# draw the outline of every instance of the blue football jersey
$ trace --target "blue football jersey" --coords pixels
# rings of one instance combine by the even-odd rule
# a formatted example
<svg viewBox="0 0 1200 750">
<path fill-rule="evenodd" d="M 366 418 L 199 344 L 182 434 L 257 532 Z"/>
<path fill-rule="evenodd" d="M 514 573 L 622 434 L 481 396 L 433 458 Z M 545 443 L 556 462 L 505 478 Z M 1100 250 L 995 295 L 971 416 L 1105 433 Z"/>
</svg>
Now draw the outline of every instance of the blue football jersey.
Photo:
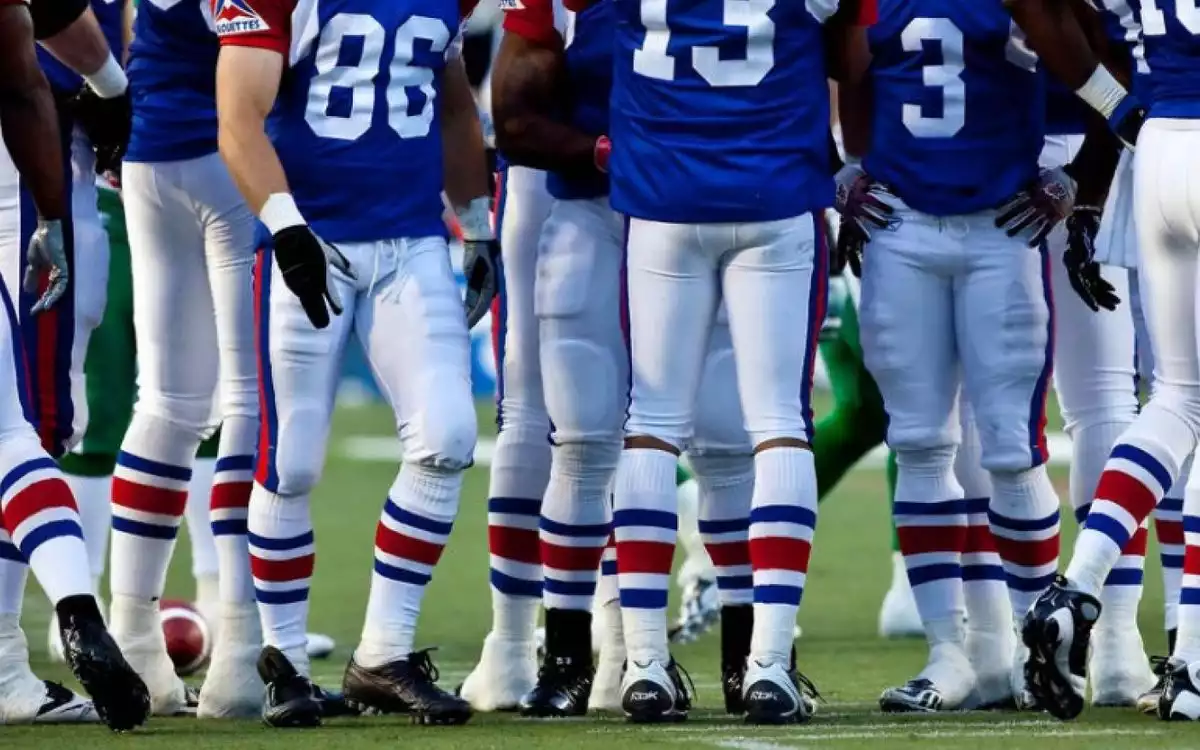
<svg viewBox="0 0 1200 750">
<path fill-rule="evenodd" d="M 123 0 L 91 0 L 91 7 L 113 54 L 119 61 L 122 57 L 123 45 Z M 82 78 L 39 46 L 37 50 L 38 58 L 50 84 L 61 91 L 72 93 L 78 90 L 82 84 Z"/>
<path fill-rule="evenodd" d="M 1153 99 L 1150 77 L 1150 69 L 1146 59 L 1146 54 L 1138 4 L 1143 0 L 1089 0 L 1101 13 L 1107 35 L 1110 40 L 1122 46 L 1129 56 L 1132 75 L 1132 88 L 1134 93 L 1143 103 L 1150 104 Z"/>
<path fill-rule="evenodd" d="M 1139 92 L 1141 97 L 1150 101 L 1150 117 L 1200 119 L 1200 0 L 1093 0 L 1112 12 L 1119 13 L 1126 10 L 1123 6 L 1128 2 L 1128 12 L 1140 24 L 1144 48 L 1144 58 L 1149 92 Z"/>
<path fill-rule="evenodd" d="M 440 109 L 440 76 L 448 56 L 458 54 L 459 0 L 219 0 L 214 17 L 222 44 L 272 48 L 286 56 L 290 68 L 284 76 L 266 128 L 280 159 L 299 210 L 319 236 L 331 242 L 368 242 L 394 238 L 446 235 L 442 204 L 443 166 Z"/>
<path fill-rule="evenodd" d="M 194 159 L 217 151 L 217 117 L 215 99 L 215 73 L 218 45 L 209 0 L 142 0 L 139 5 L 128 67 L 134 116 L 127 160 L 133 162 L 160 162 Z"/>
<path fill-rule="evenodd" d="M 565 60 L 569 85 L 569 98 L 564 104 L 567 120 L 582 132 L 598 136 L 609 132 L 609 107 L 612 84 L 614 17 L 613 0 L 598 0 L 580 13 L 568 12 L 565 39 Z M 552 172 L 547 174 L 547 190 L 554 198 L 565 199 L 593 198 L 609 194 L 609 181 L 607 175 L 597 173 L 593 175 L 569 177 Z"/>
<path fill-rule="evenodd" d="M 933 215 L 955 215 L 994 208 L 1036 178 L 1045 130 L 1045 78 L 1038 70 L 1036 57 L 1028 49 L 1000 0 L 880 0 L 879 22 L 868 33 L 872 52 L 873 106 L 872 140 L 863 165 L 868 173 L 891 188 L 910 208 Z"/>
<path fill-rule="evenodd" d="M 610 136 L 614 145 L 610 161 L 612 207 L 617 211 L 647 220 L 689 224 L 780 220 L 830 206 L 833 196 L 828 147 L 829 105 L 822 24 L 837 8 L 834 0 L 612 0 L 617 11 Z"/>
</svg>

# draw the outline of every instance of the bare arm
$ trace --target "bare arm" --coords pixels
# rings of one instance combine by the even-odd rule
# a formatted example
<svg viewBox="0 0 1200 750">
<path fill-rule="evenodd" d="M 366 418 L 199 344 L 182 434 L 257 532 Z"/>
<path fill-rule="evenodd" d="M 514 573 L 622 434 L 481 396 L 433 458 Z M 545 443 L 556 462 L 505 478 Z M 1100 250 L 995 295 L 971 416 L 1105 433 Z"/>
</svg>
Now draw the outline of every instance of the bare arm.
<svg viewBox="0 0 1200 750">
<path fill-rule="evenodd" d="M 5 144 L 21 176 L 29 185 L 39 213 L 44 219 L 61 220 L 67 215 L 66 193 L 59 124 L 49 85 L 38 63 L 35 52 L 33 22 L 27 9 L 22 5 L 2 5 L 0 9 L 0 126 Z"/>
<path fill-rule="evenodd" d="M 277 52 L 263 48 L 225 46 L 220 50 L 217 67 L 217 102 L 219 129 L 218 140 L 219 150 L 236 184 L 252 210 L 260 214 L 270 195 L 288 193 L 289 189 L 279 158 L 265 131 L 265 121 L 276 99 L 283 68 L 283 56 Z"/>
<path fill-rule="evenodd" d="M 134 36 L 134 24 L 136 16 L 136 11 L 133 0 L 125 0 L 123 9 L 122 20 L 122 38 L 123 48 L 121 58 L 122 66 L 127 65 L 131 47 Z"/>
<path fill-rule="evenodd" d="M 478 112 L 462 59 L 456 58 L 448 61 L 442 74 L 441 125 L 443 142 L 444 190 L 453 207 L 466 207 L 474 198 L 487 198 L 488 170 Z"/>
<path fill-rule="evenodd" d="M 1074 160 L 1066 168 L 1067 173 L 1077 182 L 1076 206 L 1103 206 L 1123 146 L 1101 115 L 1092 112 L 1087 121 L 1084 141 Z M 1127 59 L 1116 53 L 1106 36 L 1102 23 L 1096 11 L 1083 2 L 1076 0 L 1073 4 L 1073 12 L 1091 47 L 1102 61 L 1124 85 L 1128 86 L 1132 72 Z"/>
<path fill-rule="evenodd" d="M 41 45 L 67 66 L 84 77 L 92 88 L 103 98 L 113 98 L 123 93 L 127 87 L 127 80 L 114 54 L 121 52 L 111 50 L 90 7 L 75 20 L 59 32 L 41 40 Z"/>
<path fill-rule="evenodd" d="M 512 163 L 542 169 L 580 174 L 594 174 L 597 170 L 596 154 L 598 134 L 587 134 L 557 120 L 552 115 L 561 99 L 563 62 L 560 50 L 538 44 L 515 33 L 504 33 L 492 75 L 492 104 L 498 150 Z"/>
<path fill-rule="evenodd" d="M 868 73 L 871 60 L 871 54 L 867 39 L 867 33 L 865 27 L 855 27 L 848 33 L 845 46 L 846 79 L 838 85 L 838 109 L 842 130 L 843 146 L 848 157 L 863 158 L 869 145 L 871 118 L 871 83 Z"/>
</svg>

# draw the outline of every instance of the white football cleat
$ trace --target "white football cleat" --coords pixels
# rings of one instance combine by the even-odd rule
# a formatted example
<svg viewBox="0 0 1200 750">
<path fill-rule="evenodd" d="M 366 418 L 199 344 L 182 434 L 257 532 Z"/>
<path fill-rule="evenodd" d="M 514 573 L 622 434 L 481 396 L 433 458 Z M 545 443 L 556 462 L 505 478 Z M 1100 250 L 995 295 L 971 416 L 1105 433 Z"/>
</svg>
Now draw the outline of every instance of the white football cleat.
<svg viewBox="0 0 1200 750">
<path fill-rule="evenodd" d="M 319 660 L 329 658 L 332 654 L 336 647 L 336 643 L 332 637 L 328 635 L 320 633 L 307 633 L 307 653 L 310 659 L 315 660 Z"/>
<path fill-rule="evenodd" d="M 1138 698 L 1155 686 L 1157 678 L 1150 666 L 1144 648 L 1143 641 L 1135 623 L 1116 627 L 1107 627 L 1103 614 L 1092 632 L 1090 659 L 1088 673 L 1091 689 L 1091 702 L 1093 706 L 1108 707 L 1125 707 L 1138 705 Z"/>
<path fill-rule="evenodd" d="M 476 710 L 482 712 L 503 711 L 517 711 L 522 697 L 532 689 L 536 683 L 537 664 L 534 643 L 505 641 L 490 633 L 485 639 L 479 663 L 463 682 L 458 694 Z"/>
<path fill-rule="evenodd" d="M 900 686 L 886 689 L 880 697 L 880 708 L 885 712 L 934 712 L 959 710 L 971 696 L 976 686 L 976 678 L 970 661 L 962 648 L 953 644 L 940 644 L 932 648 L 927 665 L 917 677 Z"/>
<path fill-rule="evenodd" d="M 634 723 L 661 723 L 685 721 L 691 706 L 690 698 L 683 686 L 677 666 L 673 660 L 665 664 L 656 660 L 641 662 L 629 660 L 621 684 L 621 707 L 628 720 Z"/>
<path fill-rule="evenodd" d="M 593 619 L 593 643 L 598 645 L 599 651 L 589 707 L 593 709 L 614 712 L 621 711 L 621 682 L 627 655 L 623 635 L 619 602 L 614 600 L 600 606 L 596 609 Z"/>
<path fill-rule="evenodd" d="M 258 673 L 256 664 L 262 647 L 261 627 L 256 604 L 223 604 L 215 627 L 216 637 L 205 680 L 200 696 L 197 714 L 198 718 L 248 718 L 258 716 L 262 711 L 264 685 Z"/>
<path fill-rule="evenodd" d="M 1025 671 L 1025 666 L 1030 656 L 1030 650 L 1019 637 L 1014 648 L 1011 678 L 1011 692 L 1016 709 L 1020 711 L 1033 711 L 1038 710 L 1038 703 L 1028 686 Z"/>
<path fill-rule="evenodd" d="M 816 704 L 810 691 L 816 694 L 807 678 L 801 678 L 783 662 L 764 664 L 750 658 L 744 678 L 744 688 L 743 697 L 746 714 L 746 723 L 775 725 L 807 722 L 816 711 Z"/>
<path fill-rule="evenodd" d="M 147 601 L 127 596 L 118 595 L 113 598 L 110 614 L 110 632 L 129 664 L 144 681 L 151 697 L 151 714 L 157 716 L 194 715 L 197 707 L 194 694 L 176 674 L 174 665 L 168 653 L 164 638 L 158 601 Z"/>
<path fill-rule="evenodd" d="M 1014 703 L 1012 679 L 1014 653 L 1016 645 L 1015 633 L 1007 622 L 997 631 L 972 629 L 969 625 L 966 643 L 966 652 L 976 675 L 976 688 L 969 703 L 972 708 L 982 710 L 1010 707 Z"/>
<path fill-rule="evenodd" d="M 924 637 L 925 633 L 908 578 L 906 566 L 902 555 L 898 552 L 893 552 L 893 573 L 891 585 L 881 605 L 878 628 L 881 637 L 890 638 Z"/>
<path fill-rule="evenodd" d="M 53 723 L 93 723 L 101 721 L 91 702 L 56 683 L 42 681 L 33 674 L 29 665 L 27 642 L 16 615 L 0 615 L 0 724 Z"/>
</svg>

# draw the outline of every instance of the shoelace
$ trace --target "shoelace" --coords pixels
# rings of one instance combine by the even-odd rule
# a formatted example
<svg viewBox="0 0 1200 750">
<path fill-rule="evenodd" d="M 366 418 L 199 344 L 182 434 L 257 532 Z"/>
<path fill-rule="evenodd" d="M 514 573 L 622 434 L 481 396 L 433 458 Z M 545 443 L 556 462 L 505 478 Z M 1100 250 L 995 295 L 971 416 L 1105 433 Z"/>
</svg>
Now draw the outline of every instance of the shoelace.
<svg viewBox="0 0 1200 750">
<path fill-rule="evenodd" d="M 802 673 L 797 670 L 795 674 L 798 682 L 808 696 L 814 699 L 822 702 L 826 702 L 823 696 L 820 694 L 812 680 Z"/>
<path fill-rule="evenodd" d="M 689 705 L 692 703 L 696 695 L 696 691 L 693 680 L 687 670 L 672 658 L 671 666 L 674 667 L 672 678 L 676 688 L 684 697 Z M 683 680 L 680 675 L 686 679 L 687 685 L 685 686 Z"/>
<path fill-rule="evenodd" d="M 408 661 L 411 667 L 420 675 L 431 683 L 436 683 L 440 677 L 440 673 L 436 666 L 433 662 L 430 654 L 439 649 L 436 646 L 412 652 L 409 656 Z"/>
<path fill-rule="evenodd" d="M 1169 657 L 1163 656 L 1151 656 L 1149 660 L 1152 671 L 1158 677 L 1164 677 L 1167 673 Z"/>
</svg>

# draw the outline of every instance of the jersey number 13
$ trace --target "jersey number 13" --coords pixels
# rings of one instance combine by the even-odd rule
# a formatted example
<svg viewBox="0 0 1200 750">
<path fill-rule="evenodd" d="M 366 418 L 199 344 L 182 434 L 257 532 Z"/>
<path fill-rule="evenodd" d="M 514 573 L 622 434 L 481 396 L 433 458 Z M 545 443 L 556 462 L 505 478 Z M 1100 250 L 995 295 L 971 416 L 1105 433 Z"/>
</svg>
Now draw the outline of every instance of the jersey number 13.
<svg viewBox="0 0 1200 750">
<path fill-rule="evenodd" d="M 775 4 L 775 0 L 723 0 L 723 24 L 732 27 L 745 27 L 747 36 L 746 55 L 741 59 L 723 59 L 717 46 L 695 46 L 690 49 L 692 68 L 712 87 L 754 86 L 760 83 L 773 68 L 775 25 L 768 15 Z M 645 36 L 641 47 L 633 53 L 633 71 L 645 77 L 667 81 L 676 80 L 676 59 L 668 53 L 671 36 L 667 15 L 668 0 L 640 0 L 642 25 L 645 29 Z"/>
</svg>

